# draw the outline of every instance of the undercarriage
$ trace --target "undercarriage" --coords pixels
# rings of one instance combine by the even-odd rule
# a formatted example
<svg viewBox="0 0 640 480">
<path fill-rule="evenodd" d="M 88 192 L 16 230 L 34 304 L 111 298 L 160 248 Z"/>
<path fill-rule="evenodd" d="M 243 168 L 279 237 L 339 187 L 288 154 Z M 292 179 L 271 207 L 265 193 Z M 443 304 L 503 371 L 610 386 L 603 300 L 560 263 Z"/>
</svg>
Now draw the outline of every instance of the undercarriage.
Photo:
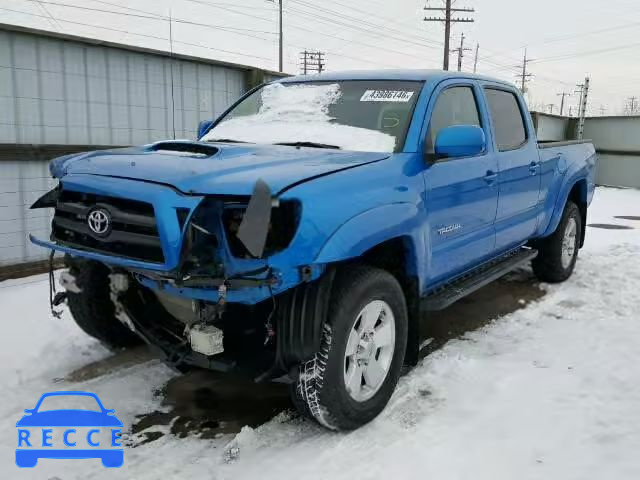
<svg viewBox="0 0 640 480">
<path fill-rule="evenodd" d="M 268 300 L 252 305 L 225 302 L 223 293 L 215 303 L 178 296 L 161 289 L 146 288 L 134 278 L 137 273 L 117 268 L 109 268 L 90 260 L 67 257 L 68 271 L 61 276 L 61 282 L 67 289 L 67 295 L 78 300 L 86 287 L 76 275 L 80 270 L 99 268 L 108 278 L 109 298 L 113 305 L 115 318 L 147 343 L 168 365 L 179 370 L 194 366 L 221 371 L 236 370 L 260 381 L 277 379 L 289 382 L 295 380 L 296 366 L 312 357 L 319 347 L 322 324 L 325 318 L 333 275 L 330 271 L 317 281 L 303 284 L 285 293 L 271 296 Z M 72 314 L 74 309 L 71 301 Z"/>
</svg>

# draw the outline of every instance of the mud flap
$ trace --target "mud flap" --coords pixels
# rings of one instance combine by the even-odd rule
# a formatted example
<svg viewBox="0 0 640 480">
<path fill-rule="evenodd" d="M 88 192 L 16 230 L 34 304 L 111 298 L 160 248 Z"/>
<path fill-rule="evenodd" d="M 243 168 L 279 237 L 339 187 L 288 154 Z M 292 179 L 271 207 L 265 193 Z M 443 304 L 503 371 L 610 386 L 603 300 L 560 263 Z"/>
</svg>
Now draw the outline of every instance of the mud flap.
<svg viewBox="0 0 640 480">
<path fill-rule="evenodd" d="M 276 360 L 276 366 L 286 371 L 313 357 L 320 349 L 322 329 L 326 319 L 335 272 L 335 268 L 329 268 L 318 281 L 302 284 L 282 295 L 278 302 L 276 317 L 276 339 L 277 343 Z"/>
</svg>

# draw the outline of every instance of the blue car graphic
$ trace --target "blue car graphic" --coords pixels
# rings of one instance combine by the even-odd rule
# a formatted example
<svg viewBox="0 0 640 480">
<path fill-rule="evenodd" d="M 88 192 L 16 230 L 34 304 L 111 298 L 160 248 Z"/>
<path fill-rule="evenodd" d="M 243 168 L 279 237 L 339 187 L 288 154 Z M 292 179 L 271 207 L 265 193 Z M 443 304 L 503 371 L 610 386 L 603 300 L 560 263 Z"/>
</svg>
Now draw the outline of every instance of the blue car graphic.
<svg viewBox="0 0 640 480">
<path fill-rule="evenodd" d="M 77 391 L 57 391 L 43 394 L 33 409 L 25 409 L 26 414 L 15 424 L 18 428 L 19 442 L 16 451 L 16 464 L 20 467 L 34 468 L 40 458 L 73 459 L 100 458 L 104 467 L 115 468 L 122 466 L 124 459 L 124 453 L 118 442 L 122 423 L 114 414 L 114 410 L 105 408 L 96 393 Z M 97 448 L 100 443 L 95 443 L 96 448 L 78 449 L 71 448 L 65 449 L 41 448 L 19 448 L 24 446 L 31 447 L 30 438 L 31 429 L 43 427 L 111 427 L 111 441 L 110 446 L 116 448 Z M 65 409 L 38 411 L 46 398 L 57 396 L 81 396 L 94 398 L 100 410 Z M 75 446 L 75 443 L 68 443 L 68 433 L 75 433 L 74 429 L 70 428 L 65 431 L 64 440 L 66 446 Z M 43 429 L 43 447 L 53 446 L 44 442 L 52 437 L 46 437 L 47 431 Z M 86 441 L 93 446 L 91 432 L 100 433 L 96 430 L 90 430 Z"/>
</svg>

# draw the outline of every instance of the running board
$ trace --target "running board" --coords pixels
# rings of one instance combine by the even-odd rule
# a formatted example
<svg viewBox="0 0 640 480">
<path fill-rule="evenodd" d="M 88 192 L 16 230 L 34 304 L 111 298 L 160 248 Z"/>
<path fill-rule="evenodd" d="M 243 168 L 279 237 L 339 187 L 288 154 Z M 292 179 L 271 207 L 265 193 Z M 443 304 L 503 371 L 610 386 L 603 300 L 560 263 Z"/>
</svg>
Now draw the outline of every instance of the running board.
<svg viewBox="0 0 640 480">
<path fill-rule="evenodd" d="M 421 310 L 426 311 L 439 311 L 444 309 L 464 297 L 499 278 L 518 267 L 534 258 L 538 253 L 536 249 L 522 248 L 480 267 L 459 278 L 421 299 Z"/>
</svg>

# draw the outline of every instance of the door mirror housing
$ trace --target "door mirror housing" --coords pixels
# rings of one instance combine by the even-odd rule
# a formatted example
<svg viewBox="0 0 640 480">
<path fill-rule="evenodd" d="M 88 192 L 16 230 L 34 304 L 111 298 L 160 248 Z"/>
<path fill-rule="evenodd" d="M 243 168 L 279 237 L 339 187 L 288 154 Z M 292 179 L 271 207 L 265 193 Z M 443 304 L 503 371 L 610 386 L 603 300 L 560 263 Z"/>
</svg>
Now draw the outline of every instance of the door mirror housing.
<svg viewBox="0 0 640 480">
<path fill-rule="evenodd" d="M 211 120 L 204 120 L 199 122 L 197 136 L 198 141 L 205 133 L 206 133 L 213 123 L 213 121 Z"/>
<path fill-rule="evenodd" d="M 474 125 L 455 125 L 444 128 L 440 131 L 436 138 L 434 147 L 436 158 L 452 158 L 472 156 L 477 155 L 485 151 L 486 147 L 486 138 L 482 128 Z"/>
</svg>

